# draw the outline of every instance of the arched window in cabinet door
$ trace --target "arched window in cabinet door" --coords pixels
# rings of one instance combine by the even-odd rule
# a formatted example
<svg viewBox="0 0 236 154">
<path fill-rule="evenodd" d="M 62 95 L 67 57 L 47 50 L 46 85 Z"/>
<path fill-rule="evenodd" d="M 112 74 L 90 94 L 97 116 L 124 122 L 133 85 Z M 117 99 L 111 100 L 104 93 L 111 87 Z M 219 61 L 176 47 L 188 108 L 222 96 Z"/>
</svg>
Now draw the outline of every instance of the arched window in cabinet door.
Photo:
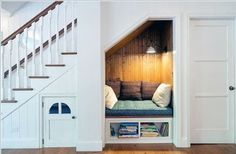
<svg viewBox="0 0 236 154">
<path fill-rule="evenodd" d="M 55 103 L 50 107 L 49 112 L 49 114 L 59 114 L 59 103 Z"/>
<path fill-rule="evenodd" d="M 64 114 L 71 114 L 71 110 L 69 106 L 67 104 L 63 103 L 61 103 L 61 113 Z"/>
</svg>

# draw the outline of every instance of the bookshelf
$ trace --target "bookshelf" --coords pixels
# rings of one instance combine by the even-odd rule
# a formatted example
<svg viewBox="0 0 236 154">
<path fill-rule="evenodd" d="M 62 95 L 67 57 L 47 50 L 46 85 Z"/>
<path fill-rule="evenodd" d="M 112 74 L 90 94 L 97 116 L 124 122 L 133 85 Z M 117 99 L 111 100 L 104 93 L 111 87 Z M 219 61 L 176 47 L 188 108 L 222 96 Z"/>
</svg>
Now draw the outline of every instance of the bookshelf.
<svg viewBox="0 0 236 154">
<path fill-rule="evenodd" d="M 106 118 L 106 143 L 172 143 L 172 117 L 168 118 Z"/>
</svg>

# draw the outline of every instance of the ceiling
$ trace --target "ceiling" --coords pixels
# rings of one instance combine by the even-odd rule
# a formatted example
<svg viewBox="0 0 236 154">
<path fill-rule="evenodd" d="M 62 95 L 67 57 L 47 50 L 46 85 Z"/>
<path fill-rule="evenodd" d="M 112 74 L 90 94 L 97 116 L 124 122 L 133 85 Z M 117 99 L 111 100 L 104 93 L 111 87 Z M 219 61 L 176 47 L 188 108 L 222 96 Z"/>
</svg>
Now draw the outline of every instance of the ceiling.
<svg viewBox="0 0 236 154">
<path fill-rule="evenodd" d="M 9 13 L 10 15 L 11 16 L 20 9 L 26 4 L 30 1 L 2 1 L 2 9 L 3 9 Z"/>
</svg>

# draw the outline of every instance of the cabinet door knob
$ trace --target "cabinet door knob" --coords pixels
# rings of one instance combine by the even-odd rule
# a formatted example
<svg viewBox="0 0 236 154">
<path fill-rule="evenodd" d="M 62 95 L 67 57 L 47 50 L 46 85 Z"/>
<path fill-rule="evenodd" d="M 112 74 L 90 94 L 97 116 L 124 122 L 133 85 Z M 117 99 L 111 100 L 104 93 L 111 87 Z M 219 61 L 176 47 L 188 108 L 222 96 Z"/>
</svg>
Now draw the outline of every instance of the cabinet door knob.
<svg viewBox="0 0 236 154">
<path fill-rule="evenodd" d="M 231 91 L 235 90 L 235 87 L 233 86 L 229 86 L 229 90 Z"/>
<path fill-rule="evenodd" d="M 72 119 L 76 119 L 76 117 L 74 116 L 72 116 Z"/>
</svg>

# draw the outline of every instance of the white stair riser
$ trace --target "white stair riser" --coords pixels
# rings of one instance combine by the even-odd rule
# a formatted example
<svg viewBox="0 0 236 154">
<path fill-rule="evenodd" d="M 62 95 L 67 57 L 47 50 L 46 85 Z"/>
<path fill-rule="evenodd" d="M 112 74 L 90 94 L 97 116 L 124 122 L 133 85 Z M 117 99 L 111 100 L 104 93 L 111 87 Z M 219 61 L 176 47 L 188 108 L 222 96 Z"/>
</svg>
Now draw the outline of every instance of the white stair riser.
<svg viewBox="0 0 236 154">
<path fill-rule="evenodd" d="M 75 64 L 77 61 L 76 60 L 78 56 L 79 55 L 62 55 L 63 59 L 63 63 L 70 64 Z"/>
</svg>

